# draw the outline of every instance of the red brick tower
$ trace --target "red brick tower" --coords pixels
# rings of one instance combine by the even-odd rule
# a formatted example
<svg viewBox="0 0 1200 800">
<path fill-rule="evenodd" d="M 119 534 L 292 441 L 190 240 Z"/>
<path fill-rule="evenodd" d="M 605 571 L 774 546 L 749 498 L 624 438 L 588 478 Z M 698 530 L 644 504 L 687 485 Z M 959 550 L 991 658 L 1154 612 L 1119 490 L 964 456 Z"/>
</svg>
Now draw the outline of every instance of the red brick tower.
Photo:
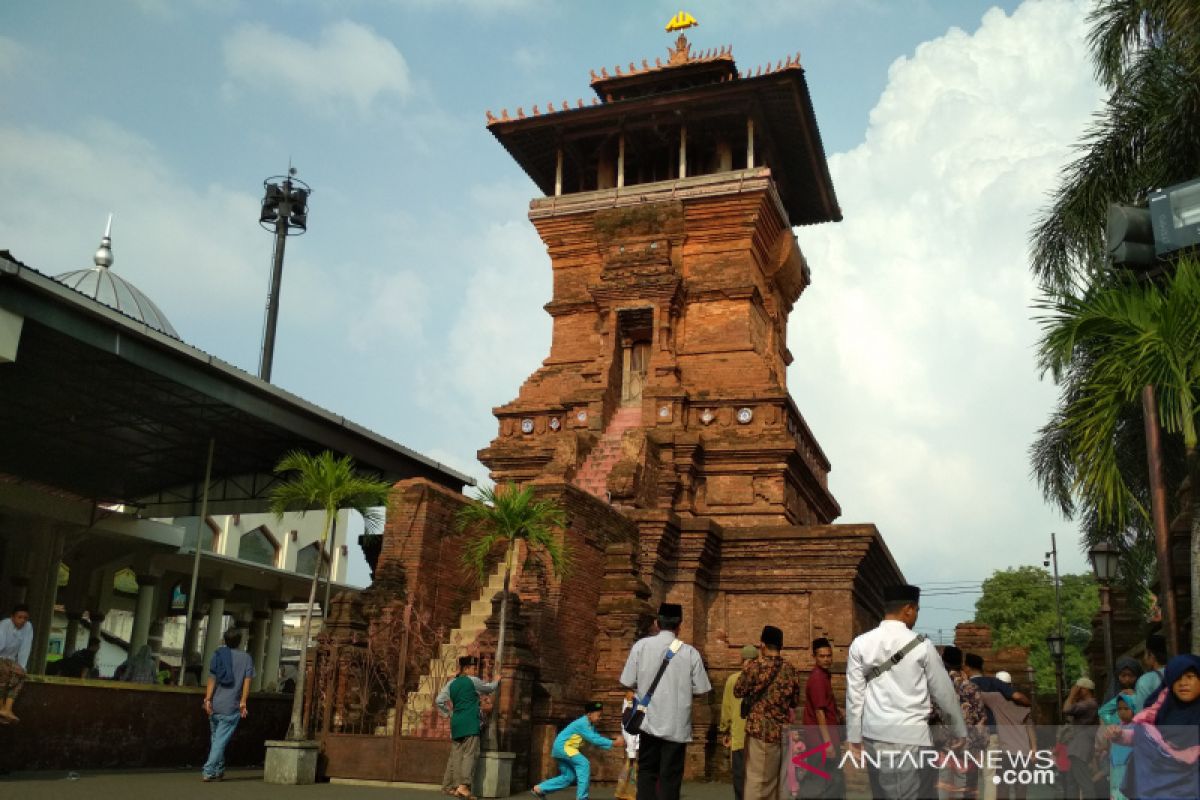
<svg viewBox="0 0 1200 800">
<path fill-rule="evenodd" d="M 547 751 L 556 729 L 586 698 L 607 697 L 613 707 L 605 723 L 615 732 L 620 667 L 655 606 L 665 599 L 685 606 L 683 637 L 701 650 L 716 690 L 693 708 L 694 739 L 711 742 L 723 682 L 767 621 L 784 629 L 786 657 L 804 670 L 811 666 L 810 639 L 827 635 L 841 659 L 854 635 L 876 623 L 882 608 L 881 587 L 903 579 L 873 524 L 833 525 L 841 510 L 826 486 L 830 465 L 787 390 L 787 320 L 810 275 L 791 228 L 841 219 L 800 62 L 792 57 L 752 73 L 738 73 L 729 47 L 698 53 L 680 35 L 666 61 L 592 74 L 597 100 L 488 115 L 488 127 L 544 194 L 531 202 L 530 217 L 548 249 L 553 277 L 551 354 L 508 404 L 496 409 L 500 435 L 478 455 L 497 481 L 530 482 L 565 508 L 574 569 L 562 580 L 522 558 L 512 658 L 497 709 L 506 748 L 519 754 L 513 773 L 524 786 L 554 770 Z M 453 631 L 427 667 L 414 666 L 403 730 L 407 735 L 437 737 L 432 697 L 440 683 L 435 668 L 446 645 L 473 648 L 486 658 L 495 646 L 493 581 L 481 589 L 453 575 L 463 543 L 447 533 L 461 498 L 414 481 L 396 488 L 377 574 L 405 580 L 435 625 Z M 688 751 L 689 776 L 720 775 L 727 759 L 699 744 Z M 598 777 L 611 777 L 615 761 L 596 764 Z"/>
<path fill-rule="evenodd" d="M 827 487 L 829 463 L 787 391 L 786 368 L 794 359 L 787 345 L 787 318 L 810 278 L 791 227 L 841 219 L 799 59 L 788 59 L 753 76 L 739 75 L 729 49 L 695 53 L 681 34 L 666 64 L 593 75 L 594 105 L 574 108 L 549 104 L 545 113 L 489 116 L 489 128 L 547 196 L 532 201 L 530 217 L 547 247 L 554 275 L 552 348 L 548 360 L 524 383 L 516 400 L 496 410 L 501 435 L 479 455 L 497 480 L 560 477 L 622 505 L 673 510 L 682 517 L 702 516 L 733 526 L 830 523 L 841 511 Z"/>
</svg>

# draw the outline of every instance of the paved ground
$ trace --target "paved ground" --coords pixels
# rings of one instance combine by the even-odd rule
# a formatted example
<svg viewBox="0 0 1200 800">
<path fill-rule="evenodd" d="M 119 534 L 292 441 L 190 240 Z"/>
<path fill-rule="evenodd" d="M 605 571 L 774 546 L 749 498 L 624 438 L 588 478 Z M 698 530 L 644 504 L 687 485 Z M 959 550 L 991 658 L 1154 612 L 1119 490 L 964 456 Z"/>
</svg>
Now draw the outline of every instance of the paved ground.
<svg viewBox="0 0 1200 800">
<path fill-rule="evenodd" d="M 215 800 L 387 800 L 446 800 L 435 787 L 323 784 L 297 787 L 270 786 L 263 783 L 261 770 L 231 770 L 222 783 L 203 783 L 197 770 L 184 771 L 129 771 L 66 773 L 22 773 L 0 777 L 0 798 L 18 800 Z M 732 800 L 729 785 L 717 783 L 689 783 L 684 785 L 682 800 Z M 594 786 L 592 793 L 593 800 L 613 800 L 612 786 Z M 1039 787 L 1030 792 L 1030 799 L 1055 797 L 1051 789 Z M 558 800 L 573 800 L 573 793 L 565 792 L 557 795 Z M 515 800 L 533 800 L 533 795 L 515 795 Z"/>
<path fill-rule="evenodd" d="M 83 772 L 73 779 L 66 773 L 21 773 L 0 777 L 0 798 L 18 800 L 192 800 L 197 797 L 206 800 L 351 800 L 447 800 L 436 788 L 324 784 L 296 787 L 269 786 L 263 783 L 261 770 L 230 770 L 222 783 L 203 783 L 197 771 L 169 771 Z M 683 800 L 731 800 L 730 788 L 725 784 L 695 783 L 684 785 Z M 592 800 L 613 800 L 612 787 L 596 786 L 592 792 Z M 573 793 L 563 793 L 556 796 L 560 800 L 573 800 Z M 532 794 L 515 795 L 515 800 L 533 800 Z"/>
</svg>

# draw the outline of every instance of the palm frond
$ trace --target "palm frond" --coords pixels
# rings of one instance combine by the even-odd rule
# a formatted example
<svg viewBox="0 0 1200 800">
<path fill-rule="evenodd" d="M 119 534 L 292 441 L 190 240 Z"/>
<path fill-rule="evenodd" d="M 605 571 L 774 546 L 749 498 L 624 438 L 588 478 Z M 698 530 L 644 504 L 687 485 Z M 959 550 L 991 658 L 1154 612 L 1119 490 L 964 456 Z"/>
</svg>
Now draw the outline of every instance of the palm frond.
<svg viewBox="0 0 1200 800">
<path fill-rule="evenodd" d="M 553 500 L 537 498 L 532 486 L 519 487 L 511 483 L 503 486 L 481 488 L 473 501 L 460 510 L 456 519 L 457 530 L 470 534 L 463 556 L 464 563 L 483 577 L 492 551 L 502 542 L 508 543 L 525 541 L 530 550 L 547 557 L 555 574 L 562 576 L 569 568 L 569 553 L 559 534 L 566 523 L 566 514 Z"/>
</svg>

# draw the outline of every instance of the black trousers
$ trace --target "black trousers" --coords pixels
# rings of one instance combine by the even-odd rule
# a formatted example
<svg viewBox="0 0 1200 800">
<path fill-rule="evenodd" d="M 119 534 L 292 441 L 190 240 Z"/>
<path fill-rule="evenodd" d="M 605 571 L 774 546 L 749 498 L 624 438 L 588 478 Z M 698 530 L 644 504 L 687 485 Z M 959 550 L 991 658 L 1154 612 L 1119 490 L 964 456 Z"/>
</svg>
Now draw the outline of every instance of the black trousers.
<svg viewBox="0 0 1200 800">
<path fill-rule="evenodd" d="M 746 773 L 745 770 L 745 749 L 733 750 L 731 756 L 731 777 L 735 800 L 743 800 L 744 789 Z"/>
<path fill-rule="evenodd" d="M 684 769 L 686 744 L 663 739 L 644 732 L 639 738 L 637 800 L 679 800 Z"/>
</svg>

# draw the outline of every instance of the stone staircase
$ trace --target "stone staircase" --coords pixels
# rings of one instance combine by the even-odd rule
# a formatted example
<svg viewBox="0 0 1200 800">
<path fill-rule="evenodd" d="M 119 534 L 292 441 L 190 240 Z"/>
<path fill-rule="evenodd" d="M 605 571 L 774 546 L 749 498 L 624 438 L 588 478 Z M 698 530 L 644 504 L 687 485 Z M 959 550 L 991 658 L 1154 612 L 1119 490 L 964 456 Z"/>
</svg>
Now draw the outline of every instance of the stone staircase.
<svg viewBox="0 0 1200 800">
<path fill-rule="evenodd" d="M 638 426 L 641 421 L 642 410 L 640 405 L 620 407 L 613 415 L 600 440 L 584 461 L 576 475 L 574 482 L 576 486 L 601 499 L 607 500 L 607 477 L 619 459 L 622 439 L 625 432 Z"/>
<path fill-rule="evenodd" d="M 458 673 L 458 657 L 467 654 L 469 646 L 486 630 L 487 621 L 492 616 L 493 600 L 503 591 L 504 565 L 502 560 L 469 608 L 461 617 L 458 625 L 441 644 L 420 678 L 417 689 L 407 694 L 401 728 L 402 736 L 449 736 L 449 720 L 441 717 L 434 704 L 434 700 L 445 684 Z"/>
</svg>

